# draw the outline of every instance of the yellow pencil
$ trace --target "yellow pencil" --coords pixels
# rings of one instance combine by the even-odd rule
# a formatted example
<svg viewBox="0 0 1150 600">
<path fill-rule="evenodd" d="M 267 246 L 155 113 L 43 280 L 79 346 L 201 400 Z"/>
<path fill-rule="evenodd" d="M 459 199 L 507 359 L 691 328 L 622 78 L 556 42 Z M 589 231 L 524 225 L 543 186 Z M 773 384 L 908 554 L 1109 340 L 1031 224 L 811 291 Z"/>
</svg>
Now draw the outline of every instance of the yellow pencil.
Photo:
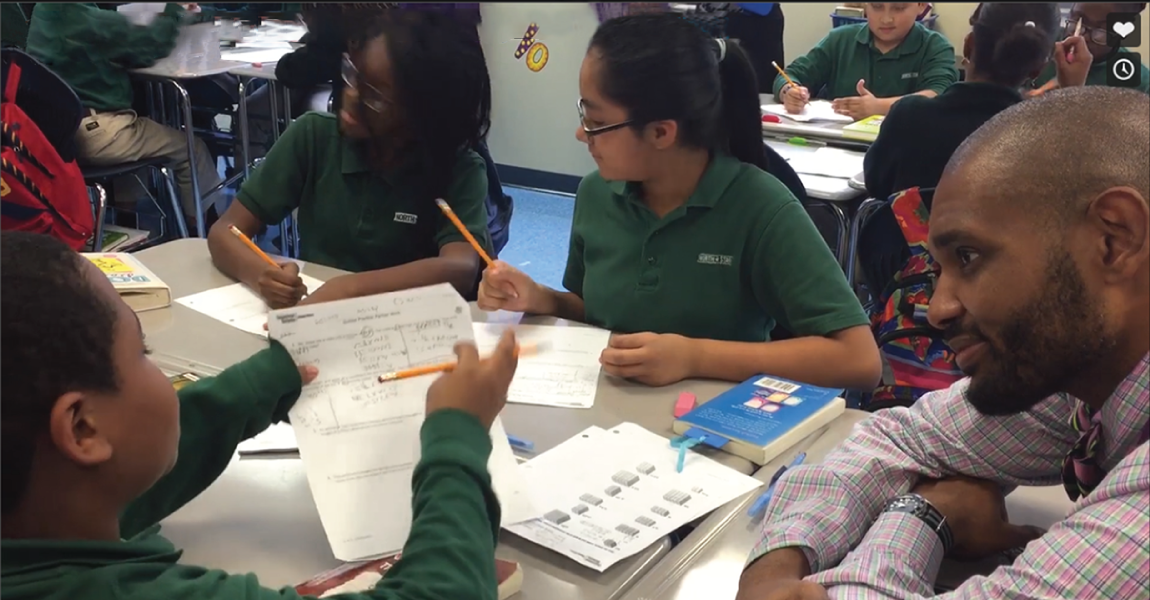
<svg viewBox="0 0 1150 600">
<path fill-rule="evenodd" d="M 230 232 L 238 238 L 250 249 L 271 266 L 279 268 L 281 266 L 260 249 L 253 241 L 234 225 L 229 226 Z"/>
<path fill-rule="evenodd" d="M 494 262 L 470 232 L 455 214 L 448 204 L 442 199 L 437 199 L 436 202 L 438 206 L 445 215 L 455 226 L 472 246 L 489 267 L 495 267 Z"/>
<path fill-rule="evenodd" d="M 798 87 L 798 85 L 792 80 L 789 77 L 781 67 L 774 61 L 771 63 L 778 72 L 786 81 L 790 85 L 794 87 Z"/>
<path fill-rule="evenodd" d="M 453 370 L 457 363 L 453 361 L 450 362 L 411 368 L 385 374 L 378 376 L 378 381 L 381 383 L 393 381 Z M 516 347 L 516 355 L 520 357 L 537 353 L 545 349 L 546 344 L 539 344 L 527 343 Z"/>
</svg>

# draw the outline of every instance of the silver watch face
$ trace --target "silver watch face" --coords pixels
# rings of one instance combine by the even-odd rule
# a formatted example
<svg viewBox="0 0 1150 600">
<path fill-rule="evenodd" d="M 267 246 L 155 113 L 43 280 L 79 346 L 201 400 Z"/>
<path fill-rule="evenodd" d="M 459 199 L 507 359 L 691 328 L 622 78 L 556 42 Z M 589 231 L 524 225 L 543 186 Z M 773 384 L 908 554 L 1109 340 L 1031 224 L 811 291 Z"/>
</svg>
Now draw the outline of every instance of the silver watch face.
<svg viewBox="0 0 1150 600">
<path fill-rule="evenodd" d="M 927 505 L 923 499 L 916 496 L 908 496 L 897 497 L 890 505 L 890 509 L 922 516 L 921 515 L 925 513 Z"/>
</svg>

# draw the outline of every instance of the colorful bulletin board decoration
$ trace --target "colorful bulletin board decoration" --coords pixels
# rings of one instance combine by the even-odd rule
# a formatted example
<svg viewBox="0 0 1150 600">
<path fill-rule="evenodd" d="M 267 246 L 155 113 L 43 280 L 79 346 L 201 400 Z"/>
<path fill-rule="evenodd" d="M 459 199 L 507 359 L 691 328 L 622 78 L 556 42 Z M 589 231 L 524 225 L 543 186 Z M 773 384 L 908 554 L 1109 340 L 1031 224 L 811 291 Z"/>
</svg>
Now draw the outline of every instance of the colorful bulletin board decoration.
<svg viewBox="0 0 1150 600">
<path fill-rule="evenodd" d="M 515 57 L 517 60 L 526 56 L 525 63 L 527 68 L 533 72 L 540 72 L 546 65 L 549 58 L 549 50 L 545 44 L 534 39 L 540 29 L 536 23 L 531 23 L 527 28 L 523 37 L 519 40 L 520 42 L 515 53 Z"/>
</svg>

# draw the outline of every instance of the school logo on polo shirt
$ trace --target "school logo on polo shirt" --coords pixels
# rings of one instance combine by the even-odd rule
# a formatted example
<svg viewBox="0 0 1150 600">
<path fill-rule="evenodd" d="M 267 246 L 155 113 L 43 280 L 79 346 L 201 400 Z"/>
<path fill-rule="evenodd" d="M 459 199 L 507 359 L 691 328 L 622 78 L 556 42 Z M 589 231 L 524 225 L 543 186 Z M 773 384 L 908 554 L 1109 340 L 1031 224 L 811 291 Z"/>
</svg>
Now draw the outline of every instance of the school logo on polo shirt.
<svg viewBox="0 0 1150 600">
<path fill-rule="evenodd" d="M 394 217 L 394 221 L 403 223 L 412 224 L 417 224 L 417 215 L 408 213 L 400 212 L 396 212 Z"/>
<path fill-rule="evenodd" d="M 733 257 L 729 255 L 710 254 L 706 253 L 699 253 L 697 263 L 702 264 L 725 266 L 731 266 L 733 263 Z"/>
<path fill-rule="evenodd" d="M 901 79 L 915 79 L 919 77 L 919 73 L 917 72 L 909 72 L 901 74 Z"/>
</svg>

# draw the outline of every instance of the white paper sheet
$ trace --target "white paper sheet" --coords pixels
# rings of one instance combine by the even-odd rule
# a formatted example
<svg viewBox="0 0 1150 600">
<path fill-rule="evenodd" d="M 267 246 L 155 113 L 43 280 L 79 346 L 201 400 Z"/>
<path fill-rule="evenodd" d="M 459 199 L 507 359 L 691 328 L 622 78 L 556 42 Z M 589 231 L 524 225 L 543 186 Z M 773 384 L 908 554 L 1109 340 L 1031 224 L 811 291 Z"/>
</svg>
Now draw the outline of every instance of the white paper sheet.
<svg viewBox="0 0 1150 600">
<path fill-rule="evenodd" d="M 623 423 L 609 430 L 592 427 L 521 466 L 527 481 L 547 512 L 542 518 L 503 527 L 509 531 L 559 553 L 600 572 L 649 546 L 681 526 L 760 486 L 761 482 L 693 452 L 688 451 L 683 473 L 676 473 L 677 450 L 670 447 L 669 440 L 631 423 Z"/>
<path fill-rule="evenodd" d="M 130 23 L 139 26 L 148 26 L 166 9 L 166 3 L 128 3 L 116 7 L 117 12 L 125 16 Z"/>
<path fill-rule="evenodd" d="M 378 375 L 402 369 L 454 360 L 453 344 L 473 338 L 469 307 L 449 284 L 275 311 L 269 316 L 269 331 L 300 364 L 313 364 L 320 370 L 317 379 L 305 388 L 290 415 L 314 500 L 335 558 L 353 562 L 400 551 L 411 527 L 411 478 L 420 454 L 419 430 L 424 419 L 426 391 L 435 374 L 380 384 Z M 517 468 L 491 470 L 495 493 L 509 505 L 530 500 L 528 491 L 505 475 L 519 473 Z M 502 455 L 514 459 L 508 446 Z M 503 445 L 507 445 L 505 432 L 500 434 Z"/>
<path fill-rule="evenodd" d="M 594 404 L 601 367 L 599 361 L 600 354 L 607 345 L 610 334 L 607 330 L 587 327 L 521 325 L 513 327 L 519 344 L 537 344 L 539 352 L 522 356 L 508 394 L 508 402 L 572 408 L 591 408 Z M 490 353 L 497 345 L 500 335 L 509 325 L 493 323 L 473 323 L 476 346 L 482 354 Z"/>
<path fill-rule="evenodd" d="M 787 161 L 798 174 L 817 175 L 836 178 L 849 179 L 863 172 L 864 153 L 829 147 L 822 147 L 813 152 L 795 156 Z"/>
<path fill-rule="evenodd" d="M 222 59 L 228 61 L 234 61 L 250 63 L 273 63 L 277 62 L 285 55 L 292 51 L 290 47 L 284 48 L 242 48 L 224 51 L 220 54 Z"/>
<path fill-rule="evenodd" d="M 835 113 L 831 102 L 824 100 L 813 100 L 807 104 L 802 113 L 796 114 L 789 113 L 782 104 L 771 104 L 761 105 L 761 110 L 767 113 L 786 118 L 798 122 L 824 121 L 849 124 L 855 122 L 851 117 Z"/>
<path fill-rule="evenodd" d="M 243 284 L 236 283 L 176 299 L 176 302 L 238 329 L 263 337 L 268 336 L 264 326 L 267 322 L 269 309 L 264 300 L 256 293 Z M 307 287 L 309 293 L 314 293 L 324 283 L 316 278 L 301 273 L 301 278 Z"/>
</svg>

